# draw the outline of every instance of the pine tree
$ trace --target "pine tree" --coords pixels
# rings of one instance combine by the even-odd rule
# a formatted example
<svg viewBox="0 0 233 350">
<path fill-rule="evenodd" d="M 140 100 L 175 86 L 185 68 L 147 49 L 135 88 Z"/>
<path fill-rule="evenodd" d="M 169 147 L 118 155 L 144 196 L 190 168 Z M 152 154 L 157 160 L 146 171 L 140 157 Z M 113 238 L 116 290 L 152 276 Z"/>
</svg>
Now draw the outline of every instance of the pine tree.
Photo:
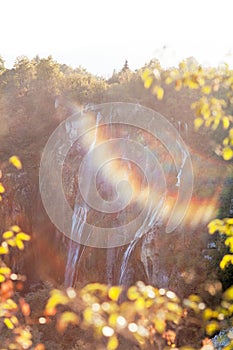
<svg viewBox="0 0 233 350">
<path fill-rule="evenodd" d="M 129 60 L 125 60 L 125 63 L 122 69 L 123 72 L 129 70 L 128 61 Z"/>
</svg>

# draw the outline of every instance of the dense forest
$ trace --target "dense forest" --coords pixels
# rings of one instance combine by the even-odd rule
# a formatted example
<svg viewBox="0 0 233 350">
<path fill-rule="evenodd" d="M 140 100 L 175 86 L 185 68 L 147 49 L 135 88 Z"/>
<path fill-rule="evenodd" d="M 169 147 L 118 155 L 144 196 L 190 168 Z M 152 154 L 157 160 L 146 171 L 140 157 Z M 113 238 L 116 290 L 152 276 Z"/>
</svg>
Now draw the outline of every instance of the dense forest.
<svg viewBox="0 0 233 350">
<path fill-rule="evenodd" d="M 219 267 L 219 262 L 227 251 L 222 238 L 216 233 L 210 238 L 207 227 L 209 221 L 216 218 L 232 217 L 232 199 L 233 194 L 232 165 L 220 157 L 219 145 L 228 134 L 225 126 L 210 128 L 197 128 L 195 102 L 202 98 L 203 93 L 198 87 L 185 85 L 179 88 L 177 81 L 168 81 L 168 76 L 172 76 L 175 68 L 163 69 L 157 59 L 152 60 L 136 71 L 132 71 L 127 60 L 119 72 L 115 71 L 109 79 L 92 75 L 83 67 L 73 68 L 55 61 L 51 56 L 44 58 L 37 56 L 31 60 L 24 56 L 17 58 L 12 69 L 4 67 L 4 60 L 0 58 L 0 146 L 1 180 L 4 185 L 4 191 L 1 196 L 0 219 L 1 233 L 16 225 L 31 236 L 30 242 L 25 242 L 25 249 L 23 253 L 15 250 L 4 257 L 2 265 L 7 263 L 18 276 L 27 276 L 23 286 L 19 280 L 16 296 L 22 310 L 27 307 L 22 305 L 31 305 L 31 315 L 23 311 L 24 321 L 30 325 L 34 340 L 9 346 L 10 335 L 14 326 L 0 324 L 3 349 L 64 349 L 85 350 L 93 347 L 92 323 L 83 330 L 77 326 L 78 321 L 72 313 L 57 326 L 57 340 L 54 336 L 55 320 L 47 320 L 55 314 L 43 314 L 50 291 L 54 288 L 64 289 L 65 275 L 70 273 L 66 270 L 70 248 L 79 250 L 80 258 L 74 267 L 71 291 L 84 289 L 96 306 L 109 299 L 116 303 L 121 290 L 111 286 L 119 283 L 119 271 L 126 247 L 112 248 L 110 255 L 103 249 L 98 249 L 71 244 L 68 238 L 62 235 L 50 221 L 42 205 L 39 190 L 39 171 L 41 156 L 47 141 L 58 125 L 70 116 L 88 106 L 111 102 L 124 102 L 142 105 L 160 113 L 175 127 L 189 149 L 193 165 L 194 177 L 194 187 L 189 209 L 180 227 L 171 235 L 164 234 L 164 225 L 154 229 L 135 246 L 127 268 L 127 274 L 123 284 L 126 289 L 141 281 L 131 292 L 137 296 L 128 299 L 132 301 L 138 299 L 145 306 L 143 286 L 150 284 L 155 288 L 169 288 L 182 299 L 192 295 L 199 295 L 204 301 L 203 305 L 198 298 L 186 299 L 186 306 L 192 308 L 188 319 L 181 315 L 176 300 L 161 302 L 162 314 L 167 305 L 176 316 L 166 319 L 166 327 L 159 322 L 151 329 L 148 344 L 143 341 L 144 335 L 139 333 L 135 340 L 120 331 L 120 341 L 106 333 L 110 340 L 107 345 L 98 338 L 98 326 L 95 330 L 100 349 L 115 350 L 119 344 L 119 349 L 144 349 L 181 348 L 186 345 L 209 350 L 203 339 L 213 335 L 219 328 L 212 328 L 213 332 L 205 333 L 203 323 L 199 314 L 203 306 L 214 307 L 218 305 L 221 295 L 232 283 L 232 270 L 230 266 L 223 273 Z M 130 315 L 137 320 L 143 313 L 140 304 L 122 307 L 121 313 L 127 312 L 133 307 L 139 313 Z M 7 161 L 13 156 L 18 156 L 23 165 L 17 168 Z M 224 98 L 224 87 L 212 91 L 214 98 Z M 76 177 L 66 166 L 64 173 L 64 182 Z M 78 315 L 84 307 L 70 304 L 67 312 L 75 311 Z M 62 304 L 60 312 L 65 310 L 66 302 L 60 291 L 57 304 Z M 71 164 L 77 152 L 71 150 L 66 161 Z M 187 66 L 198 64 L 193 57 L 185 60 Z M 92 282 L 99 283 L 99 291 L 88 289 Z M 172 159 L 164 157 L 164 163 L 171 163 Z M 196 317 L 194 307 L 201 305 Z M 174 194 L 172 189 L 168 194 L 173 201 Z M 159 81 L 159 85 L 153 87 L 153 81 Z M 126 298 L 125 289 L 122 294 L 122 301 Z M 87 325 L 90 318 L 83 316 Z M 62 334 L 69 322 L 67 332 Z M 228 114 L 232 113 L 230 103 Z M 156 336 L 156 326 L 160 337 Z M 107 291 L 106 283 L 112 292 Z M 209 81 L 215 79 L 209 75 Z M 108 264 L 112 256 L 113 261 Z"/>
</svg>

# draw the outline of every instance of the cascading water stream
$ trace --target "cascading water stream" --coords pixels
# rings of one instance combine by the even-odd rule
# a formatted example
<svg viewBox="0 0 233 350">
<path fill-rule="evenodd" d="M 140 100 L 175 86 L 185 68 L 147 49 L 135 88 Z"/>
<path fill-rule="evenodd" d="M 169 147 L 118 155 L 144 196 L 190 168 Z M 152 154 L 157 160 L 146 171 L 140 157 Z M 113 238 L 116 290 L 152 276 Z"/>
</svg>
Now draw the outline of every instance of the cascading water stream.
<svg viewBox="0 0 233 350">
<path fill-rule="evenodd" d="M 67 262 L 66 266 L 64 283 L 66 288 L 74 284 L 75 274 L 77 280 L 77 275 L 78 267 L 77 265 L 80 260 L 82 253 L 85 248 L 81 248 L 81 245 L 76 243 L 77 239 L 82 235 L 84 224 L 86 223 L 88 211 L 89 208 L 85 202 L 81 205 L 76 195 L 74 211 L 72 218 L 72 222 L 71 239 L 69 243 Z M 90 146 L 88 152 L 91 152 L 94 148 L 96 144 L 97 134 L 99 124 L 102 114 L 98 113 L 96 119 L 95 132 L 94 136 L 93 141 Z M 92 160 L 90 157 L 89 162 L 89 166 L 92 167 Z M 91 181 L 87 177 L 87 181 Z"/>
<path fill-rule="evenodd" d="M 138 230 L 133 241 L 129 245 L 126 250 L 123 256 L 122 263 L 120 271 L 120 275 L 118 283 L 121 285 L 127 285 L 127 268 L 129 264 L 130 259 L 136 246 L 138 242 L 145 232 L 148 232 L 149 229 L 156 226 L 160 226 L 158 213 L 163 205 L 163 200 L 162 198 L 157 207 L 153 208 L 149 208 L 147 215 L 142 227 Z M 148 256 L 147 257 L 147 253 L 151 254 L 151 249 L 147 249 L 148 247 L 148 240 L 152 242 L 152 236 L 155 234 L 154 231 L 144 236 L 143 241 L 141 245 L 141 260 L 144 266 L 147 276 L 148 280 L 152 283 L 156 283 L 156 276 L 153 276 L 157 270 L 156 266 L 153 265 L 156 264 L 153 256 Z M 182 159 L 180 167 L 177 171 L 177 179 L 176 186 L 180 188 L 182 173 L 187 157 L 187 153 L 181 148 Z M 167 276 L 164 276 L 163 281 L 163 286 L 167 285 Z M 187 136 L 188 129 L 187 127 L 187 123 L 185 123 L 185 136 Z M 180 135 L 181 132 L 181 124 L 179 120 L 178 129 Z M 148 259 L 153 266 L 149 267 Z M 143 251 L 143 249 L 148 250 L 148 252 Z M 149 166 L 148 161 L 146 166 Z"/>
<path fill-rule="evenodd" d="M 154 207 L 152 202 L 148 207 L 146 216 L 142 225 L 136 232 L 134 240 L 131 241 L 126 250 L 123 256 L 122 263 L 120 269 L 120 274 L 118 283 L 121 285 L 126 285 L 127 287 L 127 269 L 129 262 L 131 256 L 138 242 L 143 235 L 147 231 L 154 226 L 159 219 L 159 215 L 158 215 L 160 211 L 164 201 L 164 197 L 162 197 L 158 204 Z M 148 157 L 147 156 L 146 163 L 146 173 L 150 168 L 150 161 Z M 155 175 L 156 173 L 156 168 L 154 171 Z"/>
<path fill-rule="evenodd" d="M 158 214 L 160 210 L 163 203 L 164 199 L 161 199 L 161 201 L 156 208 L 149 207 L 151 208 L 148 209 L 147 216 L 143 224 L 140 228 L 136 233 L 135 235 L 135 239 L 130 243 L 125 252 L 123 256 L 122 263 L 120 268 L 119 285 L 126 285 L 127 287 L 127 269 L 129 262 L 131 256 L 138 242 L 145 232 L 146 232 L 155 225 L 159 218 Z"/>
<path fill-rule="evenodd" d="M 66 287 L 71 286 L 72 286 L 74 279 L 76 271 L 77 271 L 76 266 L 82 252 L 81 245 L 77 243 L 70 239 L 69 244 L 67 262 L 65 275 L 65 279 L 64 283 Z M 72 226 L 72 237 L 76 236 L 77 233 L 78 235 L 82 234 L 83 226 L 86 221 L 87 215 L 87 208 L 85 207 L 80 207 L 80 206 L 76 204 L 74 210 Z"/>
</svg>

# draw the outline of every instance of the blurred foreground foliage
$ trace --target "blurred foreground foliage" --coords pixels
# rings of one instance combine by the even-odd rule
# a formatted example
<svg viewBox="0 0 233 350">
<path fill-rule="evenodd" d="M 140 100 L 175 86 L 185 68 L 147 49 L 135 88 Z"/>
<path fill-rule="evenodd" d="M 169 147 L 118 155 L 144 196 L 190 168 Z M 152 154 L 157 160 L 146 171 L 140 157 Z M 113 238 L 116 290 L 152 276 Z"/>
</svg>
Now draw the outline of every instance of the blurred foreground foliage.
<svg viewBox="0 0 233 350">
<path fill-rule="evenodd" d="M 30 236 L 22 231 L 20 227 L 15 224 L 6 231 L 2 233 L 0 249 L 0 330 L 1 334 L 6 332 L 6 329 L 11 332 L 1 342 L 0 349 L 29 349 L 33 345 L 32 336 L 28 325 L 30 322 L 29 318 L 30 314 L 30 307 L 23 297 L 19 296 L 18 292 L 23 289 L 23 283 L 26 279 L 26 277 L 22 275 L 14 273 L 6 263 L 6 256 L 10 253 L 10 249 L 15 248 L 23 251 L 25 243 L 30 240 Z M 18 157 L 12 156 L 9 160 L 10 163 L 18 169 L 22 169 L 22 164 Z M 5 191 L 4 185 L 0 181 L 0 190 L 1 196 Z M 33 348 L 37 350 L 43 350 L 43 344 L 38 344 Z"/>
<path fill-rule="evenodd" d="M 227 161 L 233 159 L 233 71 L 226 63 L 218 67 L 202 67 L 195 59 L 191 58 L 185 60 L 180 63 L 178 68 L 173 68 L 163 71 L 158 63 L 153 67 L 149 67 L 144 70 L 142 74 L 142 78 L 146 89 L 151 89 L 152 93 L 160 100 L 163 99 L 166 85 L 172 85 L 177 92 L 182 89 L 197 90 L 200 97 L 190 105 L 195 113 L 194 127 L 197 130 L 202 126 L 215 130 L 221 126 L 225 132 L 225 136 L 222 142 L 222 146 L 215 151 L 222 156 Z"/>
<path fill-rule="evenodd" d="M 135 346 L 144 349 L 161 349 L 178 348 L 184 329 L 195 323 L 199 331 L 199 337 L 204 339 L 202 349 L 213 349 L 211 341 L 203 336 L 210 336 L 220 329 L 224 323 L 230 324 L 233 308 L 233 293 L 232 288 L 224 292 L 221 304 L 213 310 L 204 303 L 198 295 L 194 294 L 181 301 L 174 292 L 163 288 L 159 289 L 139 281 L 134 285 L 125 290 L 120 286 L 109 286 L 98 283 L 89 284 L 79 290 L 69 288 L 65 290 L 59 289 L 52 289 L 46 299 L 45 308 L 38 314 L 33 311 L 26 299 L 20 296 L 25 277 L 11 271 L 5 262 L 5 258 L 10 252 L 10 248 L 17 248 L 23 251 L 25 242 L 30 241 L 30 236 L 22 231 L 16 224 L 2 234 L 2 240 L 0 248 L 1 261 L 0 272 L 0 326 L 2 339 L 1 350 L 8 349 L 32 349 L 41 350 L 46 349 L 42 342 L 34 342 L 33 335 L 40 333 L 40 327 L 49 326 L 55 320 L 55 329 L 62 334 L 70 327 L 90 331 L 98 349 L 114 350 L 120 348 L 121 339 L 126 339 L 130 347 Z M 232 234 L 232 218 L 222 222 L 216 221 L 209 224 L 211 234 L 220 227 L 224 233 Z M 18 157 L 12 156 L 9 161 L 18 169 L 23 167 Z M 191 349 L 190 344 L 183 344 L 179 349 Z M 214 288 L 219 290 L 219 285 L 211 285 L 210 290 Z M 4 184 L 1 183 L 1 192 L 5 193 Z M 35 295 L 31 300 L 32 305 L 35 300 Z M 42 300 L 38 300 L 36 307 L 40 304 Z M 79 349 L 86 349 L 77 345 Z"/>
</svg>

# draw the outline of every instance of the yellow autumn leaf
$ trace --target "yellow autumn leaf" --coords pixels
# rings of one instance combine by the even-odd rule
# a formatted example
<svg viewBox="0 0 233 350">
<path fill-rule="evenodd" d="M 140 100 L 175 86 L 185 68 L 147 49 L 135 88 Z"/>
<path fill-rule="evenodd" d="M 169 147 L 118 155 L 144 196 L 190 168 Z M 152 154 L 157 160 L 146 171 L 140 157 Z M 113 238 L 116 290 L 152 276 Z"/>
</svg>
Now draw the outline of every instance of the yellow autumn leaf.
<svg viewBox="0 0 233 350">
<path fill-rule="evenodd" d="M 17 310 L 18 308 L 17 304 L 11 299 L 9 299 L 2 305 L 4 309 L 9 310 Z"/>
<path fill-rule="evenodd" d="M 165 331 L 166 325 L 165 321 L 162 319 L 160 319 L 156 317 L 153 321 L 155 326 L 156 331 L 161 334 Z"/>
<path fill-rule="evenodd" d="M 141 76 L 143 81 L 145 81 L 148 77 L 149 76 L 151 75 L 151 70 L 149 70 L 148 68 L 144 70 Z"/>
<path fill-rule="evenodd" d="M 225 254 L 220 263 L 220 267 L 221 269 L 225 269 L 229 264 L 233 264 L 233 255 L 227 254 Z"/>
<path fill-rule="evenodd" d="M 233 156 L 233 150 L 229 147 L 224 147 L 222 153 L 224 160 L 231 160 Z"/>
<path fill-rule="evenodd" d="M 10 275 L 11 273 L 11 269 L 8 267 L 3 266 L 5 267 L 0 267 L 0 274 L 5 275 Z"/>
<path fill-rule="evenodd" d="M 168 310 L 177 314 L 181 314 L 180 315 L 182 314 L 182 309 L 177 303 L 169 302 L 166 304 L 166 306 Z"/>
<path fill-rule="evenodd" d="M 0 283 L 4 282 L 5 280 L 6 279 L 4 275 L 0 274 Z"/>
<path fill-rule="evenodd" d="M 203 115 L 204 119 L 208 119 L 210 117 L 211 113 L 209 104 L 204 102 L 201 107 L 201 114 Z"/>
<path fill-rule="evenodd" d="M 79 320 L 78 315 L 73 312 L 67 311 L 62 313 L 58 320 L 57 326 L 58 330 L 62 332 L 67 328 L 69 324 L 76 325 L 78 324 Z"/>
<path fill-rule="evenodd" d="M 164 95 L 164 89 L 162 87 L 158 87 L 157 92 L 157 98 L 158 100 L 162 100 Z"/>
<path fill-rule="evenodd" d="M 14 238 L 12 239 L 7 239 L 7 244 L 12 247 L 15 247 L 16 245 L 15 239 Z"/>
<path fill-rule="evenodd" d="M 21 239 L 20 241 L 20 239 L 16 237 L 15 241 L 16 245 L 18 248 L 18 249 L 23 250 L 24 248 L 24 243 L 23 243 Z"/>
<path fill-rule="evenodd" d="M 54 309 L 58 304 L 65 305 L 69 302 L 69 298 L 61 291 L 56 289 L 51 292 L 51 296 L 48 301 L 46 306 L 46 310 L 50 309 Z"/>
<path fill-rule="evenodd" d="M 230 140 L 229 137 L 225 137 L 227 138 L 224 138 L 223 143 L 224 146 L 227 146 L 228 145 Z"/>
<path fill-rule="evenodd" d="M 225 300 L 233 300 L 233 286 L 229 287 L 224 293 L 223 296 Z"/>
<path fill-rule="evenodd" d="M 229 136 L 232 140 L 233 138 L 233 129 L 232 127 L 229 131 Z"/>
<path fill-rule="evenodd" d="M 195 130 L 198 130 L 203 123 L 204 122 L 202 118 L 197 118 L 194 120 L 194 124 Z"/>
<path fill-rule="evenodd" d="M 108 292 L 108 295 L 110 299 L 114 301 L 118 301 L 118 299 L 122 291 L 122 287 L 118 286 L 114 286 L 110 288 Z"/>
<path fill-rule="evenodd" d="M 202 301 L 201 300 L 200 296 L 199 296 L 195 294 L 191 294 L 189 297 L 189 299 L 190 301 L 198 303 Z"/>
<path fill-rule="evenodd" d="M 181 61 L 179 64 L 179 68 L 180 70 L 184 70 L 186 67 L 186 62 L 185 61 Z"/>
<path fill-rule="evenodd" d="M 120 315 L 116 313 L 112 313 L 109 317 L 108 322 L 111 327 L 115 327 L 117 323 L 117 320 L 119 316 Z"/>
<path fill-rule="evenodd" d="M 20 160 L 17 156 L 13 155 L 15 156 L 11 156 L 9 159 L 9 162 L 15 167 L 19 170 L 22 169 L 22 164 Z"/>
<path fill-rule="evenodd" d="M 91 323 L 92 321 L 93 316 L 93 312 L 91 308 L 89 307 L 85 309 L 83 313 L 84 320 L 88 323 Z"/>
<path fill-rule="evenodd" d="M 127 297 L 128 295 L 129 300 L 136 300 L 139 296 L 139 294 L 136 287 L 135 286 L 131 286 L 128 290 L 127 293 Z"/>
<path fill-rule="evenodd" d="M 18 325 L 19 322 L 17 317 L 13 315 L 11 318 L 11 320 L 14 325 Z"/>
<path fill-rule="evenodd" d="M 137 298 L 137 299 L 134 304 L 134 308 L 138 311 L 140 311 L 144 309 L 145 307 L 145 300 L 141 297 Z"/>
<path fill-rule="evenodd" d="M 21 232 L 17 234 L 16 237 L 17 238 L 23 241 L 29 241 L 30 239 L 30 235 L 27 234 L 23 232 Z"/>
<path fill-rule="evenodd" d="M 213 312 L 210 308 L 206 308 L 203 313 L 203 316 L 205 320 L 208 320 L 212 318 L 213 316 Z"/>
<path fill-rule="evenodd" d="M 7 246 L 0 246 L 0 255 L 7 254 L 8 254 L 9 250 Z"/>
<path fill-rule="evenodd" d="M 231 253 L 233 253 L 233 237 L 228 237 L 225 241 L 225 245 L 229 247 Z"/>
<path fill-rule="evenodd" d="M 78 320 L 78 315 L 73 312 L 67 311 L 65 312 L 63 312 L 60 318 L 63 322 L 75 324 L 77 324 L 79 319 Z"/>
<path fill-rule="evenodd" d="M 220 121 L 220 119 L 219 118 L 215 118 L 214 121 L 214 122 L 211 128 L 213 129 L 211 130 L 216 130 L 218 128 Z"/>
<path fill-rule="evenodd" d="M 16 233 L 19 233 L 21 230 L 19 226 L 18 225 L 14 225 L 9 229 Z"/>
<path fill-rule="evenodd" d="M 188 79 L 188 85 L 190 89 L 198 89 L 199 88 L 199 84 L 196 82 L 190 79 L 189 81 Z"/>
<path fill-rule="evenodd" d="M 0 183 L 0 194 L 3 194 L 5 191 L 5 189 L 2 183 Z"/>
<path fill-rule="evenodd" d="M 109 340 L 107 344 L 107 350 L 114 350 L 118 348 L 119 343 L 117 338 L 116 335 L 113 335 L 113 336 L 109 338 Z"/>
<path fill-rule="evenodd" d="M 211 86 L 207 85 L 205 86 L 203 86 L 201 92 L 202 90 L 202 93 L 206 94 L 210 94 L 211 90 Z"/>
<path fill-rule="evenodd" d="M 12 235 L 14 235 L 12 231 L 5 231 L 2 235 L 3 239 L 8 239 L 12 237 L 14 236 Z"/>
<path fill-rule="evenodd" d="M 223 126 L 224 129 L 228 129 L 228 128 L 230 124 L 229 118 L 225 116 L 225 118 L 224 116 L 222 120 Z"/>
<path fill-rule="evenodd" d="M 165 81 L 166 84 L 168 85 L 172 83 L 173 81 L 173 79 L 169 76 L 168 76 Z"/>
<path fill-rule="evenodd" d="M 87 285 L 82 289 L 82 291 L 81 295 L 84 295 L 88 293 L 96 293 L 94 292 L 98 291 L 104 294 L 104 296 L 108 289 L 108 286 L 100 283 L 91 283 Z"/>
<path fill-rule="evenodd" d="M 152 76 L 148 76 L 144 81 L 144 86 L 147 90 L 148 89 L 150 88 L 152 84 L 154 79 L 153 78 Z"/>
<path fill-rule="evenodd" d="M 213 335 L 218 329 L 219 331 L 219 327 L 220 327 L 218 323 L 219 322 L 213 321 L 210 322 L 210 323 L 206 325 L 206 333 L 209 335 Z"/>
<path fill-rule="evenodd" d="M 222 226 L 223 228 L 224 223 L 223 221 L 219 219 L 214 219 L 216 220 L 212 220 L 208 225 L 208 229 L 210 234 L 212 234 L 219 230 L 221 230 Z"/>
<path fill-rule="evenodd" d="M 4 322 L 8 329 L 13 329 L 14 327 L 13 323 L 12 322 L 9 318 L 5 318 L 4 321 Z"/>
</svg>

